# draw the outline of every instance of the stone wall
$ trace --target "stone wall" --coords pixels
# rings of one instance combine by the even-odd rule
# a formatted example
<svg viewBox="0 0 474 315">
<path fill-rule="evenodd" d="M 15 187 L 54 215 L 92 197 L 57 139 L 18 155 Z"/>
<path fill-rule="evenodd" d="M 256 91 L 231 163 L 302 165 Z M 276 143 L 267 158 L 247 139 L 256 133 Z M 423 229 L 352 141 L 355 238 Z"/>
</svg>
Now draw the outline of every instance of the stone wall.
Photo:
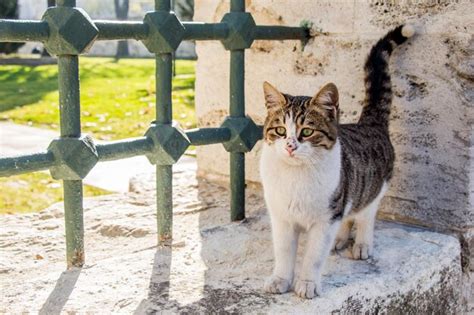
<svg viewBox="0 0 474 315">
<path fill-rule="evenodd" d="M 343 122 L 357 122 L 364 96 L 363 64 L 370 47 L 389 29 L 401 23 L 412 22 L 419 33 L 404 46 L 394 52 L 391 63 L 394 96 L 390 130 L 397 156 L 393 181 L 379 212 L 381 218 L 425 226 L 438 230 L 455 232 L 463 235 L 465 244 L 473 244 L 474 154 L 473 144 L 474 62 L 474 3 L 470 1 L 313 1 L 294 1 L 247 0 L 247 8 L 258 24 L 265 24 L 294 26 L 305 20 L 313 21 L 317 36 L 304 47 L 297 41 L 257 41 L 246 53 L 246 111 L 256 122 L 262 123 L 265 116 L 262 83 L 267 80 L 283 91 L 292 94 L 312 95 L 326 82 L 334 82 L 339 87 Z M 198 60 L 197 66 L 196 103 L 199 126 L 219 126 L 228 112 L 229 54 L 219 42 L 198 42 L 197 48 Z M 199 175 L 226 180 L 229 170 L 228 155 L 220 144 L 198 148 Z M 195 21 L 218 22 L 229 9 L 229 1 L 196 0 Z M 259 182 L 258 163 L 260 144 L 246 158 L 247 181 Z M 466 246 L 464 261 L 466 268 L 473 251 L 472 247 Z"/>
</svg>

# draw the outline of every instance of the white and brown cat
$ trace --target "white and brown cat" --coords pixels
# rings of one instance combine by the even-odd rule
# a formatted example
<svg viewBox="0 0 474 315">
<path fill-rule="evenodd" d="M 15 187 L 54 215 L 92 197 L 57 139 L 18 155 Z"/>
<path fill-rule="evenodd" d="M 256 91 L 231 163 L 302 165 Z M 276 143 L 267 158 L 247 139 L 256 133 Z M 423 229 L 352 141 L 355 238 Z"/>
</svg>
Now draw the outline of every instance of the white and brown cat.
<svg viewBox="0 0 474 315">
<path fill-rule="evenodd" d="M 366 259 L 372 254 L 374 223 L 379 203 L 391 178 L 395 155 L 389 136 L 388 127 L 392 93 L 388 62 L 392 50 L 414 34 L 413 27 L 400 25 L 379 40 L 371 50 L 365 65 L 366 101 L 360 118 L 357 124 L 339 124 L 339 92 L 333 83 L 326 84 L 314 97 L 288 95 L 280 92 L 268 83 L 264 83 L 266 106 L 268 112 L 264 126 L 264 141 L 260 169 L 266 203 L 271 217 L 275 262 L 273 273 L 265 284 L 265 290 L 272 293 L 283 293 L 289 291 L 294 281 L 294 291 L 299 297 L 310 298 L 321 294 L 321 272 L 331 248 L 341 249 L 347 244 L 353 224 L 356 231 L 352 254 L 354 259 Z M 294 273 L 299 233 L 307 233 L 307 241 L 300 272 L 294 280 Z"/>
</svg>

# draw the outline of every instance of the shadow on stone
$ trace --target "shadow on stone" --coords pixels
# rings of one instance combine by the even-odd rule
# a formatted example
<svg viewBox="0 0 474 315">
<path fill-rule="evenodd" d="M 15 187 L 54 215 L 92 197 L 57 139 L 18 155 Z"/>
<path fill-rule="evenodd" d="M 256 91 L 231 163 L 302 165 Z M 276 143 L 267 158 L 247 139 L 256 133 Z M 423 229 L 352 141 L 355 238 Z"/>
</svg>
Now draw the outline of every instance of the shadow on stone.
<svg viewBox="0 0 474 315">
<path fill-rule="evenodd" d="M 58 279 L 55 287 L 39 311 L 39 315 L 43 315 L 60 314 L 69 297 L 74 289 L 76 283 L 82 270 L 81 268 L 74 268 L 69 270 L 64 271 Z"/>
</svg>

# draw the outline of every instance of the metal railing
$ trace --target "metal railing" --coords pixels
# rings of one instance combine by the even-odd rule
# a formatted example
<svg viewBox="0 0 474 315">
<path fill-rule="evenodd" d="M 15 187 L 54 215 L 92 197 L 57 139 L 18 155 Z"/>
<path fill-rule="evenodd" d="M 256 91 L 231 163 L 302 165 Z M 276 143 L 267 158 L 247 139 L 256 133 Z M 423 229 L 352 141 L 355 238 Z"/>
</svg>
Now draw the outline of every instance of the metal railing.
<svg viewBox="0 0 474 315">
<path fill-rule="evenodd" d="M 0 20 L 0 42 L 42 41 L 49 53 L 58 56 L 59 75 L 60 137 L 52 141 L 46 151 L 28 155 L 0 158 L 0 177 L 49 169 L 53 178 L 63 180 L 67 259 L 67 266 L 82 266 L 84 261 L 83 190 L 82 180 L 98 162 L 142 155 L 146 155 L 151 163 L 156 165 L 156 187 L 158 244 L 167 244 L 172 238 L 172 167 L 190 145 L 204 145 L 222 143 L 230 155 L 231 220 L 242 220 L 245 216 L 245 152 L 249 152 L 262 135 L 262 129 L 245 115 L 244 82 L 244 53 L 254 40 L 278 40 L 293 39 L 307 41 L 309 31 L 304 27 L 257 26 L 249 13 L 245 12 L 245 0 L 231 0 L 231 9 L 219 23 L 182 22 L 171 11 L 170 0 L 155 0 L 155 11 L 146 13 L 143 22 L 92 21 L 85 11 L 76 7 L 76 0 L 57 0 L 57 6 L 48 8 L 41 21 Z M 156 120 L 142 137 L 95 145 L 90 137 L 81 134 L 79 80 L 79 55 L 87 51 L 96 40 L 120 40 L 132 39 L 141 40 L 148 50 L 156 55 Z M 203 128 L 184 131 L 172 123 L 172 54 L 182 40 L 220 40 L 230 53 L 230 83 L 229 115 L 219 128 Z"/>
</svg>

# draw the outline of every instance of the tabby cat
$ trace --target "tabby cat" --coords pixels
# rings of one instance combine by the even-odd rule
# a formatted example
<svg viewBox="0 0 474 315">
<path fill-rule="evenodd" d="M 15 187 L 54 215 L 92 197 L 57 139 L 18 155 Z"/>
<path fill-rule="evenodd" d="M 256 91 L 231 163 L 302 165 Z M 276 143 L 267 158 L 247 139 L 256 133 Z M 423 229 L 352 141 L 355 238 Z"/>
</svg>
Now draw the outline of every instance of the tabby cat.
<svg viewBox="0 0 474 315">
<path fill-rule="evenodd" d="M 308 235 L 301 268 L 294 283 L 294 291 L 299 297 L 310 298 L 321 294 L 321 272 L 331 248 L 341 249 L 346 246 L 353 224 L 356 231 L 352 253 L 353 259 L 366 259 L 372 254 L 374 223 L 378 205 L 385 192 L 392 174 L 395 155 L 389 136 L 388 126 L 392 94 L 388 63 L 392 50 L 414 34 L 414 28 L 401 25 L 388 33 L 372 48 L 365 65 L 366 100 L 359 122 L 355 124 L 339 124 L 339 100 L 337 87 L 333 83 L 325 84 L 314 97 L 284 95 L 266 81 L 263 85 L 267 111 L 264 127 L 264 140 L 260 168 L 266 204 L 270 212 L 275 260 L 274 272 L 264 285 L 265 290 L 272 293 L 285 293 L 292 287 L 299 233 L 304 232 Z"/>
</svg>

